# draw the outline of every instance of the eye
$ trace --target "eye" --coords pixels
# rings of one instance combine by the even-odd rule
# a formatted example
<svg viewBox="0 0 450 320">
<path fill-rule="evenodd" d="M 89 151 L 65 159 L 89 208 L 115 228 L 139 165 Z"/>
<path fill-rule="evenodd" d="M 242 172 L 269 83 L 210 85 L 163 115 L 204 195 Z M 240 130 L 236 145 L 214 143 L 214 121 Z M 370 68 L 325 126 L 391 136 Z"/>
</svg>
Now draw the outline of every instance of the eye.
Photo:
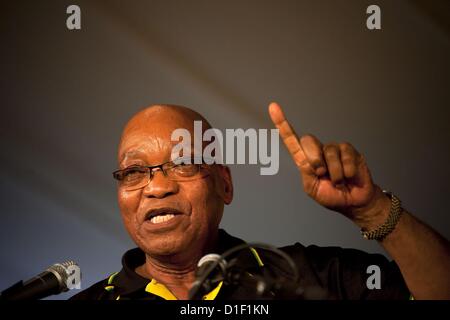
<svg viewBox="0 0 450 320">
<path fill-rule="evenodd" d="M 180 164 L 171 168 L 171 171 L 178 176 L 183 177 L 189 177 L 195 175 L 198 171 L 198 165 L 194 164 Z"/>
<path fill-rule="evenodd" d="M 123 180 L 125 182 L 130 182 L 141 179 L 142 177 L 146 175 L 147 171 L 148 170 L 144 167 L 140 166 L 133 166 L 122 170 L 121 179 L 119 180 Z"/>
</svg>

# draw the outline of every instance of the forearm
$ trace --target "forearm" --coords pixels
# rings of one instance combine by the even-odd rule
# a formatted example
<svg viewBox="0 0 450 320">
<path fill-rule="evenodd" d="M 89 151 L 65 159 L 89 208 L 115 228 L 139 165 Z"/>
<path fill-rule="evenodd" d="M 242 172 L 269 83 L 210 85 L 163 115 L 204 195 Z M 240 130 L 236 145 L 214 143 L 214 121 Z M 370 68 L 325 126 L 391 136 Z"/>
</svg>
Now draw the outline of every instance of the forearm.
<svg viewBox="0 0 450 320">
<path fill-rule="evenodd" d="M 450 299 L 450 246 L 449 241 L 444 238 L 431 228 L 404 210 L 401 218 L 393 231 L 380 242 L 380 243 L 388 253 L 395 261 L 399 267 L 407 285 L 411 293 L 415 299 Z M 386 198 L 380 198 L 377 208 L 382 208 L 372 221 L 358 221 L 357 224 L 361 227 L 371 230 L 385 221 L 389 213 L 390 205 L 390 201 L 386 202 Z"/>
<path fill-rule="evenodd" d="M 431 228 L 420 221 L 407 212 L 404 212 L 396 228 L 380 243 L 396 262 L 400 269 L 407 285 L 415 299 L 450 299 L 450 243 Z"/>
</svg>

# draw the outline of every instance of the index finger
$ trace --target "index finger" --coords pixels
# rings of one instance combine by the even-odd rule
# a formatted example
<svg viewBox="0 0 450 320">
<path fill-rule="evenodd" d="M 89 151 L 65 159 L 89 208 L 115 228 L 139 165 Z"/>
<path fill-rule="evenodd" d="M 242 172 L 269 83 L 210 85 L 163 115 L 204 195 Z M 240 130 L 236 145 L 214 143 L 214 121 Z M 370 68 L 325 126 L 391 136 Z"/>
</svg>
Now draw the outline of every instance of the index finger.
<svg viewBox="0 0 450 320">
<path fill-rule="evenodd" d="M 307 161 L 299 140 L 294 130 L 289 123 L 286 118 L 280 106 L 277 103 L 273 102 L 269 106 L 269 113 L 271 118 L 277 129 L 279 129 L 280 135 L 287 148 L 289 152 L 293 158 L 296 164 L 299 168 L 304 165 Z"/>
</svg>

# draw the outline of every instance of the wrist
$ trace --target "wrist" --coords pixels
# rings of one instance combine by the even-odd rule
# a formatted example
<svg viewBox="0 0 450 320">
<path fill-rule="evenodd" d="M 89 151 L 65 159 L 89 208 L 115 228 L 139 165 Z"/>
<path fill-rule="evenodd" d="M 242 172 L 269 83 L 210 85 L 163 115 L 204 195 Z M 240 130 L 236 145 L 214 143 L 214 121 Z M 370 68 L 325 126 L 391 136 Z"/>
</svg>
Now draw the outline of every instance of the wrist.
<svg viewBox="0 0 450 320">
<path fill-rule="evenodd" d="M 358 209 L 353 215 L 352 221 L 362 229 L 369 230 L 373 230 L 384 223 L 388 218 L 390 214 L 391 204 L 391 199 L 382 191 L 380 187 L 375 186 L 374 196 L 367 206 Z"/>
</svg>

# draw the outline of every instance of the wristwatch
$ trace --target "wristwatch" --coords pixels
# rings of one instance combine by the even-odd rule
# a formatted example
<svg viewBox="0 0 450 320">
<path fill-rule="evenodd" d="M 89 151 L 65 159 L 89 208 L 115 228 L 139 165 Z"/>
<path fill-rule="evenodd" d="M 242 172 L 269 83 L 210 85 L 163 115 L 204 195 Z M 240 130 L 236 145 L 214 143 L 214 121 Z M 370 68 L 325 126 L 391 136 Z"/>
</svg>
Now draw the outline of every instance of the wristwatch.
<svg viewBox="0 0 450 320">
<path fill-rule="evenodd" d="M 383 193 L 387 195 L 391 200 L 390 213 L 387 219 L 382 225 L 375 229 L 370 231 L 365 230 L 361 228 L 361 233 L 364 238 L 368 240 L 376 240 L 381 241 L 394 230 L 397 224 L 400 219 L 403 210 L 400 199 L 391 192 L 384 190 L 383 189 Z"/>
</svg>

